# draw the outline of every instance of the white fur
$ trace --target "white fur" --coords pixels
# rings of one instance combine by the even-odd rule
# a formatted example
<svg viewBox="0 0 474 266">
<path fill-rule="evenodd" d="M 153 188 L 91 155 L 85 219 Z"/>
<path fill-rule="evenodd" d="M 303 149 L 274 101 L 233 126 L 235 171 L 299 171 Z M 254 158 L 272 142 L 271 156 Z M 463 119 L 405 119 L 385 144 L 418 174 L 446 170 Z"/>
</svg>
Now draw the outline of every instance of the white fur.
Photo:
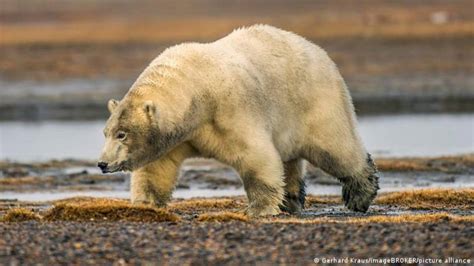
<svg viewBox="0 0 474 266">
<path fill-rule="evenodd" d="M 152 101 L 158 108 L 158 124 L 162 130 L 171 130 L 178 125 L 190 131 L 185 140 L 175 145 L 175 153 L 182 149 L 182 145 L 192 146 L 202 156 L 215 158 L 236 168 L 241 174 L 249 199 L 249 214 L 256 216 L 279 213 L 278 205 L 282 203 L 286 183 L 296 183 L 285 180 L 283 163 L 304 158 L 341 179 L 348 177 L 361 178 L 367 165 L 367 156 L 356 129 L 356 121 L 350 95 L 337 68 L 323 49 L 295 34 L 265 25 L 257 25 L 236 30 L 227 36 L 212 43 L 188 43 L 171 47 L 155 58 L 139 77 L 125 98 L 131 102 Z M 150 175 L 150 170 L 145 171 L 149 178 L 175 180 L 176 170 L 157 172 Z M 132 185 L 134 201 L 139 201 L 146 196 L 139 194 L 147 188 Z M 132 184 L 140 183 L 140 170 L 136 170 Z M 188 149 L 183 149 L 187 154 L 178 158 L 177 165 L 190 154 Z M 188 110 L 194 105 L 191 116 Z M 158 161 L 167 160 L 166 155 Z"/>
</svg>

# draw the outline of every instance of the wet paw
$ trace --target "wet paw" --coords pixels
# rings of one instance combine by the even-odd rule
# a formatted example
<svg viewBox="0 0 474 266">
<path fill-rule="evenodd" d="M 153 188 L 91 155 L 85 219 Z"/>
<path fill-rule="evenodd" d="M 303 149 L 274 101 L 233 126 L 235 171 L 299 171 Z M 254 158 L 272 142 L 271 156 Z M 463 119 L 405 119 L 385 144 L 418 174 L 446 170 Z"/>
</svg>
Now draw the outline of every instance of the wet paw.
<svg viewBox="0 0 474 266">
<path fill-rule="evenodd" d="M 290 193 L 286 192 L 285 195 L 284 199 L 281 205 L 279 206 L 281 211 L 283 211 L 292 214 L 300 214 L 304 208 L 306 194 L 305 190 L 306 184 L 305 186 L 304 180 L 300 180 L 298 193 Z"/>
<path fill-rule="evenodd" d="M 300 197 L 294 196 L 292 197 L 287 195 L 283 201 L 282 205 L 279 206 L 281 211 L 283 211 L 292 214 L 300 214 L 301 212 L 304 207 L 304 200 L 302 201 L 298 198 Z"/>
<path fill-rule="evenodd" d="M 379 189 L 378 182 L 378 176 L 372 173 L 368 178 L 363 180 L 351 179 L 345 181 L 343 185 L 342 192 L 343 199 L 346 207 L 351 210 L 361 212 L 366 212 L 377 194 L 377 190 Z"/>
</svg>

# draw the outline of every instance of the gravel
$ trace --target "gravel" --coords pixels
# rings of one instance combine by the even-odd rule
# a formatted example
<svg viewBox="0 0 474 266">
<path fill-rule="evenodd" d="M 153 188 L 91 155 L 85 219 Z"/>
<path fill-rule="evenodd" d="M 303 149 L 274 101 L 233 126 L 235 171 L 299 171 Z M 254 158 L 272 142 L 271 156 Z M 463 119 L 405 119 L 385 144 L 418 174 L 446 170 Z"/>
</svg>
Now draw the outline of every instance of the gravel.
<svg viewBox="0 0 474 266">
<path fill-rule="evenodd" d="M 44 223 L 34 222 L 23 222 L 21 223 L 0 223 L 0 264 L 13 265 L 36 264 L 52 265 L 63 264 L 88 264 L 113 265 L 135 264 L 208 265 L 286 264 L 311 265 L 314 258 L 367 258 L 408 257 L 445 259 L 449 257 L 469 259 L 474 259 L 473 241 L 474 237 L 474 223 L 452 223 L 446 222 L 422 224 L 413 223 L 395 224 L 336 224 L 270 224 L 237 222 L 217 223 L 140 223 L 118 222 L 113 223 L 71 222 Z"/>
</svg>

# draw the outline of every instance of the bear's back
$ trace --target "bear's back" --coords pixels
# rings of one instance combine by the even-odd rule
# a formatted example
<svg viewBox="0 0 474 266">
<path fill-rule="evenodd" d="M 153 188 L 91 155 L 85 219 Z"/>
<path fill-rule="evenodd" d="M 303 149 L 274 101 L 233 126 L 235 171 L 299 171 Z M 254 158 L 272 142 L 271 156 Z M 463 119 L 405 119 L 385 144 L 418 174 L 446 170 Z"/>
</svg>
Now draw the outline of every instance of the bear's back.
<svg viewBox="0 0 474 266">
<path fill-rule="evenodd" d="M 223 41 L 227 39 L 233 42 L 245 42 L 251 39 L 256 39 L 260 41 L 265 44 L 273 46 L 279 43 L 283 43 L 293 45 L 299 43 L 301 44 L 306 43 L 308 44 L 311 43 L 304 38 L 294 33 L 287 31 L 268 25 L 258 24 L 254 25 L 237 29 L 225 37 L 220 40 L 224 40 Z"/>
</svg>

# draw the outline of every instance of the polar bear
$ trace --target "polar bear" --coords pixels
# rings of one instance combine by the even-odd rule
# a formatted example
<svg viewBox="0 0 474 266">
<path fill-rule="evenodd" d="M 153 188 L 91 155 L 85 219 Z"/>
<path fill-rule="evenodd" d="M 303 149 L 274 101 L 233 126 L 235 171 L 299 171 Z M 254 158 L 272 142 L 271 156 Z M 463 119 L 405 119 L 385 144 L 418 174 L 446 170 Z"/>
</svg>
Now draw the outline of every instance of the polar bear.
<svg viewBox="0 0 474 266">
<path fill-rule="evenodd" d="M 256 25 L 245 28 L 241 28 L 212 43 L 185 43 L 168 48 L 149 64 L 121 101 L 109 100 L 108 107 L 111 114 L 104 129 L 105 143 L 98 165 L 103 172 L 132 171 L 131 186 L 131 202 L 141 204 L 145 203 L 163 206 L 169 201 L 177 179 L 179 166 L 186 159 L 192 157 L 214 158 L 235 168 L 240 175 L 248 198 L 247 214 L 253 217 L 278 214 L 281 210 L 296 214 L 303 208 L 305 195 L 304 174 L 304 159 L 339 179 L 343 185 L 342 193 L 345 204 L 350 210 L 366 212 L 379 189 L 375 165 L 363 145 L 356 129 L 356 120 L 352 101 L 345 83 L 334 63 L 320 47 L 293 33 L 266 25 Z"/>
</svg>

